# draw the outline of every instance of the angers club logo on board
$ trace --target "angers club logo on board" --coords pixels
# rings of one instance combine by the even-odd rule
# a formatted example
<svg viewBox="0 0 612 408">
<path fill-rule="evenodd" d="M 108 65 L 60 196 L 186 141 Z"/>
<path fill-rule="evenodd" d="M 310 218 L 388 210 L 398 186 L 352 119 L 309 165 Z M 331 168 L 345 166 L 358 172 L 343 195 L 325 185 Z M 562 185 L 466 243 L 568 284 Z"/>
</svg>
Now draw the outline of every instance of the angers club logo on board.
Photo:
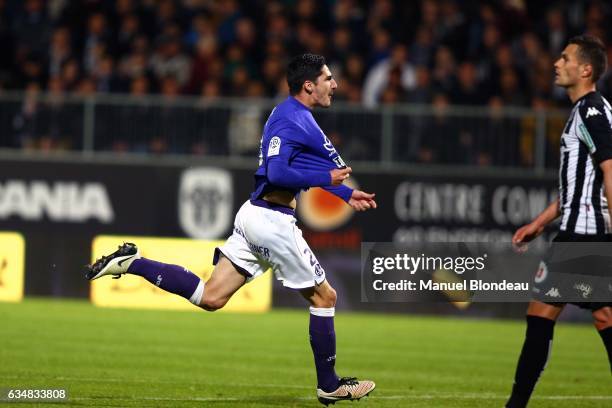
<svg viewBox="0 0 612 408">
<path fill-rule="evenodd" d="M 232 179 L 228 171 L 216 168 L 191 168 L 184 171 L 181 177 L 179 196 L 178 214 L 181 228 L 192 238 L 207 239 L 217 238 L 224 234 L 230 226 L 232 220 L 233 202 Z"/>
</svg>

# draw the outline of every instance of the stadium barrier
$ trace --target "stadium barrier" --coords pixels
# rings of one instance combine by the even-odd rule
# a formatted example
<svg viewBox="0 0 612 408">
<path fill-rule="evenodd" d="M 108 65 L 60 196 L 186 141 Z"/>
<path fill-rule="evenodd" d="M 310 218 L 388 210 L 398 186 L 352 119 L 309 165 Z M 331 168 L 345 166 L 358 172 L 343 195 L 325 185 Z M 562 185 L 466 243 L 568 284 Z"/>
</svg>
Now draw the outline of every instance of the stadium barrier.
<svg viewBox="0 0 612 408">
<path fill-rule="evenodd" d="M 254 161 L 213 160 L 189 160 L 182 158 L 85 157 L 79 155 L 43 156 L 24 154 L 0 159 L 0 230 L 20 231 L 26 242 L 25 295 L 89 297 L 89 282 L 84 279 L 82 266 L 92 260 L 91 244 L 96 236 L 106 235 L 213 240 L 224 239 L 230 234 L 235 212 L 252 191 Z M 509 241 L 514 230 L 540 212 L 556 193 L 555 174 L 535 175 L 523 172 L 445 171 L 422 167 L 393 170 L 369 166 L 356 166 L 351 181 L 365 190 L 375 192 L 379 205 L 378 210 L 354 214 L 334 197 L 316 188 L 302 196 L 298 216 L 306 238 L 340 294 L 339 308 L 454 312 L 452 305 L 363 305 L 360 300 L 359 253 L 361 241 L 381 242 L 390 241 L 408 243 L 418 241 Z M 273 282 L 273 306 L 303 306 L 303 300 Z M 506 314 L 511 308 L 500 308 L 496 314 Z M 209 255 L 203 252 L 198 261 L 205 262 Z M 148 255 L 158 259 L 159 248 Z"/>
<path fill-rule="evenodd" d="M 169 154 L 230 157 L 257 157 L 262 127 L 273 107 L 278 101 L 267 99 L 203 99 L 195 97 L 179 97 L 165 98 L 161 96 L 134 97 L 127 95 L 98 95 L 86 98 L 72 95 L 37 93 L 5 93 L 0 95 L 0 147 L 66 151 Z M 553 169 L 558 165 L 559 138 L 568 112 L 505 107 L 501 108 L 473 107 L 396 105 L 370 109 L 337 101 L 331 109 L 320 109 L 313 112 L 318 122 L 346 160 L 376 163 L 389 167 L 411 163 L 440 164 L 484 167 L 521 168 L 536 170 Z"/>
</svg>

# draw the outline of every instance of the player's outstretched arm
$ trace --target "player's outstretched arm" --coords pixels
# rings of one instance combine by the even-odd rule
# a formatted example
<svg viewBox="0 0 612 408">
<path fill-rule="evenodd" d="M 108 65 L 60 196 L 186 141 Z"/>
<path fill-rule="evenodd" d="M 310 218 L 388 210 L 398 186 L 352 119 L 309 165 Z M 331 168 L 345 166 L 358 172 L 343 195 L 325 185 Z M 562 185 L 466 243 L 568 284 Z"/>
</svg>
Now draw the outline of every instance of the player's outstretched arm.
<svg viewBox="0 0 612 408">
<path fill-rule="evenodd" d="M 375 200 L 374 201 L 375 194 L 368 193 L 358 190 L 353 190 L 351 197 L 348 202 L 348 203 L 354 210 L 359 211 L 365 211 L 369 209 L 373 209 L 377 208 L 377 204 Z"/>
<path fill-rule="evenodd" d="M 512 239 L 513 246 L 519 250 L 525 251 L 527 248 L 523 245 L 531 241 L 541 234 L 546 226 L 560 216 L 559 200 L 558 198 L 552 203 L 529 224 L 523 226 L 516 231 Z"/>
</svg>

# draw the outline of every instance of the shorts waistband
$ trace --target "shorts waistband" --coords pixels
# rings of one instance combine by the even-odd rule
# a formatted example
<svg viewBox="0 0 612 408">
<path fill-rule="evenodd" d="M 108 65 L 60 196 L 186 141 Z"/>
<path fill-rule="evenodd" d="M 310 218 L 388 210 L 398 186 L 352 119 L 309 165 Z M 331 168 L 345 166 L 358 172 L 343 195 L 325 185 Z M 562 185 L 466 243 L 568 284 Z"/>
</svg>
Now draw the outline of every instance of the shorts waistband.
<svg viewBox="0 0 612 408">
<path fill-rule="evenodd" d="M 265 200 L 261 199 L 257 199 L 255 200 L 250 200 L 250 203 L 253 205 L 264 208 L 290 215 L 295 217 L 295 211 L 293 208 L 278 204 L 269 202 Z"/>
</svg>

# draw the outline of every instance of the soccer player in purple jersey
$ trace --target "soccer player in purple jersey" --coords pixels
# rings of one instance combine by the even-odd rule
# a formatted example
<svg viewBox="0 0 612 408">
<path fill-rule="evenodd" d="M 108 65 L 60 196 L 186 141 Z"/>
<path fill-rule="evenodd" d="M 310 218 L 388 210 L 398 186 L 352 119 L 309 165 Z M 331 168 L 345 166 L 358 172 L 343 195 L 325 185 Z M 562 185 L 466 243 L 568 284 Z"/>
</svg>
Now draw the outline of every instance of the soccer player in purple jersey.
<svg viewBox="0 0 612 408">
<path fill-rule="evenodd" d="M 206 282 L 181 266 L 162 263 L 141 257 L 135 244 L 127 243 L 120 246 L 119 250 L 88 265 L 86 277 L 91 280 L 107 275 L 119 276 L 125 273 L 139 275 L 160 288 L 183 297 L 207 311 L 214 311 L 223 307 L 238 289 L 270 268 L 285 287 L 297 290 L 310 304 L 310 341 L 314 357 L 317 376 L 317 398 L 325 405 L 341 400 L 357 400 L 369 394 L 375 387 L 374 382 L 350 377 L 339 378 L 335 373 L 336 345 L 334 323 L 336 292 L 326 278 L 325 272 L 304 239 L 295 219 L 296 198 L 300 191 L 313 187 L 320 187 L 341 198 L 357 212 L 377 208 L 373 194 L 349 188 L 342 183 L 351 173 L 335 148 L 313 118 L 311 110 L 316 107 L 329 107 L 337 85 L 323 57 L 318 55 L 305 54 L 296 57 L 288 64 L 287 74 L 290 96 L 273 110 L 265 125 L 261 143 L 259 167 L 255 173 L 255 190 L 236 215 L 233 232 L 223 246 L 215 249 L 214 260 L 215 267 L 210 279 Z"/>
</svg>

